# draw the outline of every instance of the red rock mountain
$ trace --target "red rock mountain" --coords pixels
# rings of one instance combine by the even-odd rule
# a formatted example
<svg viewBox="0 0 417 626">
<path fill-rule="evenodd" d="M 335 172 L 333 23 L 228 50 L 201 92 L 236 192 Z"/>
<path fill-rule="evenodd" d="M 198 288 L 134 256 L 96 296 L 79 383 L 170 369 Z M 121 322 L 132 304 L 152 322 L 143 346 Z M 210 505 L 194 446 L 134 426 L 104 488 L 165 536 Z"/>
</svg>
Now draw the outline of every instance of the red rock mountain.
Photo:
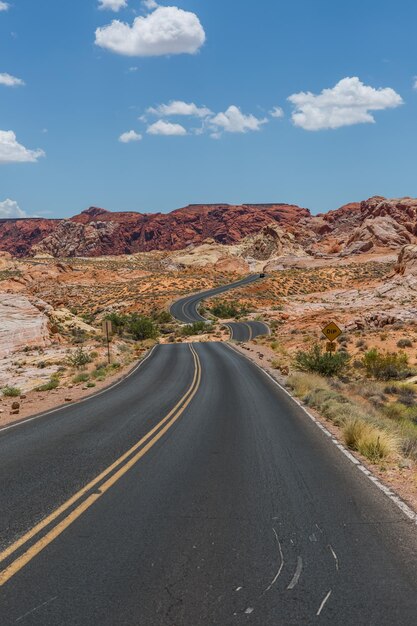
<svg viewBox="0 0 417 626">
<path fill-rule="evenodd" d="M 374 197 L 361 203 L 352 203 L 330 212 L 314 216 L 306 209 L 293 205 L 282 204 L 208 205 L 190 205 L 167 214 L 146 214 L 131 212 L 112 212 L 93 207 L 69 219 L 56 220 L 35 218 L 0 220 L 0 250 L 5 250 L 16 256 L 47 254 L 58 257 L 114 255 L 156 250 L 180 250 L 191 244 L 197 245 L 209 239 L 225 245 L 239 242 L 246 237 L 257 233 L 270 224 L 276 224 L 284 231 L 294 235 L 296 243 L 312 255 L 331 254 L 348 255 L 390 249 L 395 250 L 404 245 L 417 243 L 417 199 L 407 198 L 390 200 L 380 197 Z"/>
</svg>

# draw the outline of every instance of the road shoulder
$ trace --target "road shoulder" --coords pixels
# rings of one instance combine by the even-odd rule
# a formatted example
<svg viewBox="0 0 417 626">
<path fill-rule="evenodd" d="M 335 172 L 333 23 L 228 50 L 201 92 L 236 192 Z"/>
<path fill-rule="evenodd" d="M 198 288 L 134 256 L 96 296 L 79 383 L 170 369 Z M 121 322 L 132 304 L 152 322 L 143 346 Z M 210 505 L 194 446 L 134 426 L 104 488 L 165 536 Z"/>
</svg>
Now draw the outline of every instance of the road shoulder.
<svg viewBox="0 0 417 626">
<path fill-rule="evenodd" d="M 266 347 L 250 343 L 240 344 L 230 342 L 226 345 L 238 352 L 264 371 L 274 382 L 282 388 L 316 425 L 324 431 L 335 445 L 366 475 L 411 519 L 417 524 L 417 474 L 415 468 L 399 468 L 393 464 L 389 464 L 383 469 L 376 465 L 370 464 L 367 459 L 358 453 L 347 448 L 342 440 L 341 429 L 315 410 L 307 406 L 299 399 L 295 397 L 287 386 L 287 377 L 267 364 L 271 355 Z"/>
<path fill-rule="evenodd" d="M 102 381 L 97 381 L 96 386 L 92 388 L 77 386 L 60 388 L 47 392 L 30 391 L 21 398 L 0 398 L 0 432 L 7 429 L 43 416 L 50 413 L 58 412 L 66 407 L 80 403 L 108 391 L 133 374 L 140 365 L 150 357 L 156 346 L 153 346 L 142 354 L 139 359 L 120 369 Z M 13 412 L 11 408 L 14 401 L 19 403 L 19 412 Z"/>
</svg>

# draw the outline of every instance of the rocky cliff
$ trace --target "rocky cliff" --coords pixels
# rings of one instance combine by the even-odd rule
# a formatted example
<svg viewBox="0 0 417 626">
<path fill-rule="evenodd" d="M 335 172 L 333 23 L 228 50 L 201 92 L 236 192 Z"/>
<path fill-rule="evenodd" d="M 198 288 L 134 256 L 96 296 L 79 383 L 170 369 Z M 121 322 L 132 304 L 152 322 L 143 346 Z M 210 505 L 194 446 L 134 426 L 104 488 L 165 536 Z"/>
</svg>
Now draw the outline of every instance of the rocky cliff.
<svg viewBox="0 0 417 626">
<path fill-rule="evenodd" d="M 278 243 L 288 247 L 287 235 L 295 250 L 303 249 L 313 256 L 326 254 L 346 255 L 385 250 L 396 250 L 404 245 L 417 243 L 417 199 L 407 198 L 389 200 L 377 196 L 363 202 L 348 204 L 336 210 L 314 216 L 306 209 L 287 204 L 203 205 L 190 205 L 167 214 L 157 213 L 113 212 L 93 207 L 69 219 L 55 220 L 34 219 L 0 220 L 0 249 L 19 257 L 47 254 L 56 257 L 93 256 L 127 254 L 159 250 L 173 251 L 186 249 L 189 245 L 198 246 L 209 240 L 216 244 L 229 245 L 236 244 L 251 236 L 255 236 L 263 230 L 275 224 L 281 233 Z M 278 244 L 276 238 L 272 237 L 271 242 L 258 243 L 258 247 Z"/>
</svg>

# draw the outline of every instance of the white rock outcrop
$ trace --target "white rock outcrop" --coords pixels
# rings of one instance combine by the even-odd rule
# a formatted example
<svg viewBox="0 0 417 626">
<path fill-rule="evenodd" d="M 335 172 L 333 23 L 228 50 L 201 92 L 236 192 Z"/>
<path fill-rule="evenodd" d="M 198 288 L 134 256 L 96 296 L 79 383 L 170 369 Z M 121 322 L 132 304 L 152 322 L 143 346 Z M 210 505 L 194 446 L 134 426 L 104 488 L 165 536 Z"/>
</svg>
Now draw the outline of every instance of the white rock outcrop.
<svg viewBox="0 0 417 626">
<path fill-rule="evenodd" d="M 48 317 L 32 304 L 26 296 L 20 294 L 8 293 L 0 293 L 0 359 L 27 346 L 39 346 L 43 347 L 47 346 L 50 342 L 48 327 Z"/>
</svg>

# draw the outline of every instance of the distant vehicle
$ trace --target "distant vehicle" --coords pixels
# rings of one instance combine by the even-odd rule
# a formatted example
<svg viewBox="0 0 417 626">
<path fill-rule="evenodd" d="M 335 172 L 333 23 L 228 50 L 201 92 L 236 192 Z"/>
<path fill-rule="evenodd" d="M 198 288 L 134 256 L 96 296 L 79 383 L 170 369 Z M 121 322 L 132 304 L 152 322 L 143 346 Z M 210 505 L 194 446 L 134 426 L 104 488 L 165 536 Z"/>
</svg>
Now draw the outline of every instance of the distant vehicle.
<svg viewBox="0 0 417 626">
<path fill-rule="evenodd" d="M 260 273 L 259 278 L 265 278 L 265 273 Z"/>
</svg>

